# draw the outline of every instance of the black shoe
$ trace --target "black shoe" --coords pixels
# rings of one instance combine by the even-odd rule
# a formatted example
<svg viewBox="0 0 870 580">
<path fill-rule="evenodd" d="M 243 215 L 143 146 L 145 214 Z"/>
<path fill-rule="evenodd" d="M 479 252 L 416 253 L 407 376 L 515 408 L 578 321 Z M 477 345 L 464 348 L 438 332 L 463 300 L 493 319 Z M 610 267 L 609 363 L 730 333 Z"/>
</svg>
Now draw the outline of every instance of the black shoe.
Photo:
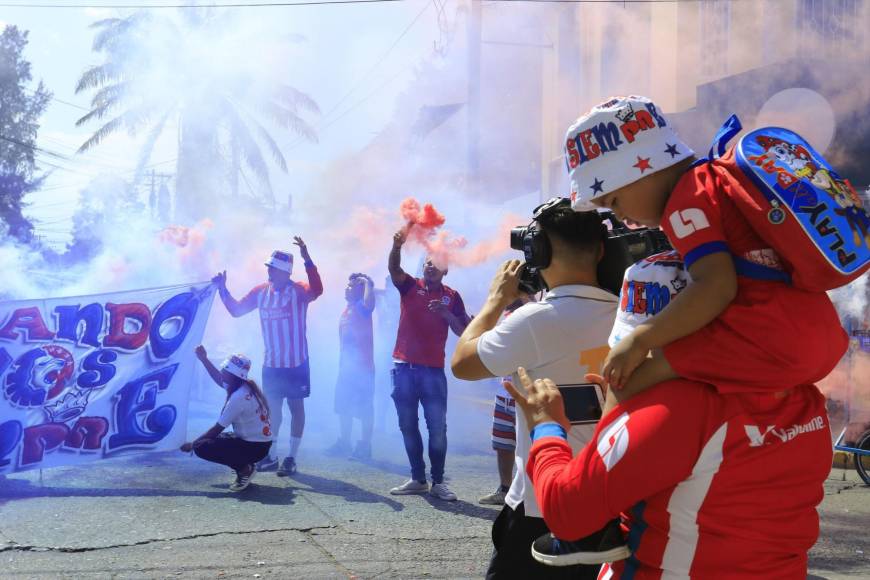
<svg viewBox="0 0 870 580">
<path fill-rule="evenodd" d="M 601 530 L 591 535 L 576 541 L 569 541 L 561 540 L 549 533 L 539 537 L 533 544 L 531 550 L 534 559 L 543 564 L 551 566 L 568 566 L 580 564 L 586 564 L 590 565 L 607 563 L 625 559 L 629 557 L 631 553 L 623 538 L 619 525 L 619 520 L 612 520 Z"/>
<path fill-rule="evenodd" d="M 267 457 L 256 463 L 256 470 L 259 472 L 268 472 L 277 471 L 279 463 L 277 458 L 274 459 Z"/>
<path fill-rule="evenodd" d="M 286 457 L 283 461 L 281 465 L 277 470 L 276 475 L 280 477 L 289 476 L 293 475 L 297 472 L 297 468 L 295 460 L 293 457 Z"/>
</svg>

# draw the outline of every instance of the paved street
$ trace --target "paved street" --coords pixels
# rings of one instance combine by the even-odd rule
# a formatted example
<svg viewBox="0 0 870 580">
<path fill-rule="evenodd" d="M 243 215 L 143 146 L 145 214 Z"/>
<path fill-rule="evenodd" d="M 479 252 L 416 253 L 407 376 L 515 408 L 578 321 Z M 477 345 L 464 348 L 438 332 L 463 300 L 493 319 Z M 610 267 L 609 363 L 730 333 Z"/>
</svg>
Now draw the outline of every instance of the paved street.
<svg viewBox="0 0 870 580">
<path fill-rule="evenodd" d="M 448 465 L 452 486 L 461 499 L 450 504 L 425 496 L 391 497 L 387 490 L 407 477 L 398 435 L 381 434 L 376 437 L 375 461 L 365 464 L 323 457 L 318 451 L 332 442 L 330 431 L 310 430 L 299 474 L 284 480 L 272 474 L 258 474 L 252 487 L 241 494 L 228 493 L 229 471 L 179 453 L 131 456 L 101 463 L 87 469 L 62 468 L 37 472 L 18 474 L 0 482 L 0 576 L 21 578 L 339 578 L 482 578 L 490 550 L 489 529 L 497 510 L 477 505 L 476 499 L 496 484 L 494 459 L 486 437 L 486 425 L 481 425 L 481 433 L 468 432 L 452 437 Z M 811 578 L 870 578 L 870 491 L 853 473 L 835 469 L 826 485 L 826 495 L 822 510 L 822 537 L 812 553 Z"/>
</svg>

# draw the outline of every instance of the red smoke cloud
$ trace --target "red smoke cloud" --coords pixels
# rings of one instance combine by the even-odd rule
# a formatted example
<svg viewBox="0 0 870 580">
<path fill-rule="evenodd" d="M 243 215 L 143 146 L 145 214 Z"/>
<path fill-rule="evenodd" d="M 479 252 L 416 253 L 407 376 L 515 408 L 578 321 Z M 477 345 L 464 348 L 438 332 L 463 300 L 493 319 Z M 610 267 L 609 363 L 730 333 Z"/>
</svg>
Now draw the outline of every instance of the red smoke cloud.
<svg viewBox="0 0 870 580">
<path fill-rule="evenodd" d="M 512 226 L 522 220 L 516 216 L 506 215 L 497 231 L 492 237 L 469 247 L 467 239 L 461 236 L 455 236 L 449 231 L 440 229 L 447 220 L 430 202 L 422 206 L 415 198 L 405 198 L 400 207 L 400 214 L 407 224 L 406 229 L 409 241 L 422 245 L 437 267 L 444 269 L 450 266 L 471 267 L 482 263 L 509 250 L 509 233 Z"/>
</svg>

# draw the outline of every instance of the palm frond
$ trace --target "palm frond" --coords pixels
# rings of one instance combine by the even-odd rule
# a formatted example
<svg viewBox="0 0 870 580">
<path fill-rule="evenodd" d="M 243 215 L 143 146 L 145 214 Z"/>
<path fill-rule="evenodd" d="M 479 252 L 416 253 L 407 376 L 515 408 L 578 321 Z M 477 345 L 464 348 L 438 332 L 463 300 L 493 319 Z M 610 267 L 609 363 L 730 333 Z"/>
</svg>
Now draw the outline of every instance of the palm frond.
<svg viewBox="0 0 870 580">
<path fill-rule="evenodd" d="M 122 81 L 114 84 L 104 86 L 95 93 L 91 100 L 91 106 L 95 108 L 105 106 L 109 104 L 115 104 L 124 97 L 129 87 L 129 82 Z"/>
<path fill-rule="evenodd" d="M 275 99 L 284 105 L 291 107 L 294 111 L 301 108 L 310 112 L 320 114 L 320 109 L 316 102 L 308 95 L 288 85 L 281 84 L 276 88 L 275 95 Z"/>
<path fill-rule="evenodd" d="M 249 115 L 248 117 L 248 121 L 256 130 L 256 132 L 261 141 L 265 142 L 272 156 L 274 161 L 285 174 L 288 170 L 286 160 L 280 148 L 271 135 L 263 126 Z"/>
<path fill-rule="evenodd" d="M 141 106 L 136 108 L 128 110 L 107 122 L 102 126 L 88 139 L 80 146 L 77 152 L 80 153 L 84 152 L 99 144 L 112 133 L 124 128 L 133 136 L 140 129 L 142 125 L 147 124 L 152 117 L 154 112 L 152 107 Z"/>
<path fill-rule="evenodd" d="M 258 144 L 251 134 L 244 120 L 240 117 L 232 103 L 224 99 L 222 101 L 221 108 L 229 124 L 230 135 L 230 139 L 236 140 L 243 158 L 247 164 L 262 183 L 268 185 L 269 180 L 268 175 L 268 167 L 263 157 Z"/>
<path fill-rule="evenodd" d="M 85 115 L 78 119 L 75 123 L 77 127 L 81 126 L 89 122 L 94 119 L 102 119 L 109 110 L 115 103 L 113 103 L 110 105 L 95 107 Z"/>
<path fill-rule="evenodd" d="M 317 143 L 318 139 L 315 129 L 292 111 L 282 107 L 274 103 L 266 103 L 263 107 L 264 113 L 278 125 L 302 137 L 310 142 Z"/>
<path fill-rule="evenodd" d="M 116 23 L 121 21 L 122 19 L 114 17 L 111 18 L 101 19 L 91 23 L 88 27 L 93 29 L 100 28 L 104 28 L 112 25 Z"/>
<path fill-rule="evenodd" d="M 82 153 L 100 144 L 103 140 L 123 126 L 123 114 L 109 121 L 101 127 L 89 138 L 81 145 L 77 151 L 78 153 Z"/>
<path fill-rule="evenodd" d="M 93 66 L 85 70 L 82 74 L 75 88 L 75 93 L 77 94 L 87 89 L 99 87 L 106 84 L 111 81 L 117 81 L 121 79 L 122 75 L 120 70 L 111 62 L 107 62 L 103 64 Z"/>
</svg>

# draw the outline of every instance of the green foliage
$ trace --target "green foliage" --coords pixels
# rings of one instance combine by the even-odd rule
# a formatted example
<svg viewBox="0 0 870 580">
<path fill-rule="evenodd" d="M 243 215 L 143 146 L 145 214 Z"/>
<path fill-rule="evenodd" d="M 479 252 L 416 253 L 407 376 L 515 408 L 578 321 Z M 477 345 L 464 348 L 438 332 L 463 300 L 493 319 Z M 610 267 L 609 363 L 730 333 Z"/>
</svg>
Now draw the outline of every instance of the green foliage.
<svg viewBox="0 0 870 580">
<path fill-rule="evenodd" d="M 23 58 L 23 51 L 28 42 L 28 33 L 14 26 L 6 26 L 0 34 L 0 219 L 3 234 L 11 236 L 22 242 L 31 242 L 33 226 L 22 214 L 23 197 L 37 186 L 39 180 L 34 178 L 36 170 L 35 148 L 37 132 L 39 128 L 38 120 L 46 108 L 52 96 L 40 81 L 35 91 L 29 91 L 26 86 L 32 79 L 31 64 Z"/>
</svg>

